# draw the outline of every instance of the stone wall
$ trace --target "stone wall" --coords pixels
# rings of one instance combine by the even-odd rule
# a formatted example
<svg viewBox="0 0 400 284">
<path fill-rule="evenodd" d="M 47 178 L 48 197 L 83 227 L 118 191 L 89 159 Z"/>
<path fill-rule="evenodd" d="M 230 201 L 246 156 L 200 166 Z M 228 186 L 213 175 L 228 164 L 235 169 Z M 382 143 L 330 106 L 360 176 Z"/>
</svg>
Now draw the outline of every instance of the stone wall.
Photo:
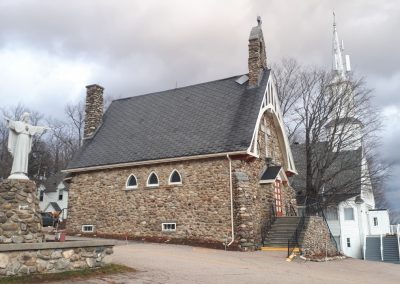
<svg viewBox="0 0 400 284">
<path fill-rule="evenodd" d="M 329 229 L 327 224 L 322 217 L 314 216 L 310 216 L 312 217 L 307 217 L 304 231 L 304 235 L 302 243 L 302 250 L 303 254 L 307 257 L 316 258 L 328 256 L 335 256 L 339 254 L 339 253 L 334 243 L 330 238 Z"/>
<path fill-rule="evenodd" d="M 103 99 L 103 92 L 104 88 L 95 84 L 93 85 L 86 86 L 87 90 L 86 100 L 85 113 L 84 137 L 85 138 L 89 138 L 97 129 L 101 123 L 103 114 L 103 106 L 104 108 Z"/>
<path fill-rule="evenodd" d="M 41 219 L 38 201 L 36 194 L 36 186 L 33 181 L 25 180 L 10 180 L 6 180 L 0 181 L 0 199 L 1 203 L 0 208 L 0 243 L 31 243 L 42 242 L 44 236 L 42 232 L 42 219 Z"/>
<path fill-rule="evenodd" d="M 107 246 L 85 247 L 79 247 L 73 248 L 69 247 L 63 248 L 49 248 L 45 249 L 47 243 L 41 243 L 43 249 L 25 248 L 25 250 L 8 250 L 14 245 L 0 245 L 0 276 L 23 275 L 37 273 L 50 273 L 81 269 L 98 267 L 104 265 L 104 257 L 113 252 L 111 244 Z M 65 245 L 67 243 L 60 243 Z"/>
<path fill-rule="evenodd" d="M 266 62 L 266 55 L 264 39 L 262 33 L 261 26 L 256 26 L 258 27 L 253 27 L 251 33 L 248 46 L 249 48 L 248 62 L 249 76 L 249 86 L 257 86 L 259 82 L 262 71 L 264 69 L 267 67 Z"/>
<path fill-rule="evenodd" d="M 193 243 L 206 244 L 218 244 L 223 248 L 223 243 L 230 240 L 231 231 L 230 218 L 229 163 L 226 157 L 207 159 L 126 168 L 83 173 L 74 176 L 69 190 L 69 216 L 66 229 L 71 233 L 81 233 L 82 225 L 90 224 L 95 226 L 95 235 L 136 239 L 146 239 L 154 241 L 162 241 L 175 239 L 186 240 L 190 239 Z M 178 170 L 182 178 L 182 185 L 168 185 L 169 177 L 174 168 Z M 155 172 L 159 180 L 159 187 L 147 187 L 146 182 L 150 172 Z M 126 190 L 126 180 L 132 173 L 136 176 L 138 185 L 136 189 Z M 161 231 L 163 222 L 173 222 L 177 224 L 176 232 L 165 232 Z"/>
</svg>

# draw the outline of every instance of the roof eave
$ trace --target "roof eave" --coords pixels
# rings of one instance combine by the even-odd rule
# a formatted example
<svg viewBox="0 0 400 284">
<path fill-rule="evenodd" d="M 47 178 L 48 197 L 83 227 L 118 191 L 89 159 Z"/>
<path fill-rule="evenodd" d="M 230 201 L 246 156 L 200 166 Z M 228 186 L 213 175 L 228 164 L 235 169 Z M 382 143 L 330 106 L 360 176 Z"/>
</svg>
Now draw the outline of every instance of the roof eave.
<svg viewBox="0 0 400 284">
<path fill-rule="evenodd" d="M 202 159 L 218 157 L 222 157 L 228 155 L 240 155 L 247 154 L 246 150 L 241 151 L 225 152 L 211 154 L 199 155 L 179 157 L 154 160 L 149 160 L 136 162 L 132 162 L 113 164 L 94 166 L 76 168 L 66 169 L 61 171 L 63 172 L 70 173 L 74 173 L 91 171 L 107 169 L 119 168 L 137 166 L 153 164 L 159 164 L 172 162 L 192 160 L 198 159 Z"/>
</svg>

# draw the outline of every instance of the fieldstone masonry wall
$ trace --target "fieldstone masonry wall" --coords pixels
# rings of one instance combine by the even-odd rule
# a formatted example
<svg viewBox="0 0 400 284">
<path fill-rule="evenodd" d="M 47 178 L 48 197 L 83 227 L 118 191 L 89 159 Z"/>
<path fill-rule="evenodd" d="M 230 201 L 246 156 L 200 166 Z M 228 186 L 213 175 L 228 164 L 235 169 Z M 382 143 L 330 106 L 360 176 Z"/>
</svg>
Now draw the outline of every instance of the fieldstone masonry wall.
<svg viewBox="0 0 400 284">
<path fill-rule="evenodd" d="M 315 216 L 307 217 L 306 226 L 304 232 L 304 236 L 302 246 L 303 255 L 313 258 L 318 257 L 333 256 L 337 256 L 339 253 L 334 243 L 330 238 L 329 230 L 328 226 L 322 217 Z"/>
<path fill-rule="evenodd" d="M 99 247 L 94 247 L 47 249 L 33 249 L 21 251 L 12 251 L 0 252 L 0 276 L 23 275 L 37 273 L 51 273 L 64 271 L 98 267 L 104 265 L 104 257 L 109 254 L 113 254 L 112 246 L 97 246 Z M 0 251 L 4 246 L 6 245 L 0 245 Z"/>
<path fill-rule="evenodd" d="M 103 114 L 103 92 L 104 88 L 98 85 L 94 84 L 95 85 L 90 85 L 86 87 L 87 89 L 85 115 L 84 138 L 90 137 L 94 133 L 101 123 Z"/>
<path fill-rule="evenodd" d="M 0 208 L 0 243 L 33 243 L 42 242 L 44 236 L 42 232 L 42 226 L 38 200 L 36 196 L 36 186 L 33 181 L 25 180 L 7 180 L 0 181 L 0 199 L 1 203 Z"/>
<path fill-rule="evenodd" d="M 120 238 L 143 239 L 154 241 L 178 241 L 182 243 L 189 243 L 223 248 L 223 243 L 229 242 L 231 233 L 230 216 L 229 164 L 227 157 L 187 161 L 173 163 L 134 167 L 83 173 L 77 175 L 73 178 L 69 191 L 69 217 L 66 229 L 71 233 L 81 233 L 82 225 L 87 224 L 95 225 L 95 235 Z M 182 185 L 168 185 L 169 177 L 174 168 L 178 170 L 182 178 Z M 147 187 L 146 182 L 149 175 L 153 171 L 157 174 L 159 181 L 159 187 Z M 126 182 L 131 173 L 137 177 L 138 188 L 126 190 Z M 162 222 L 174 222 L 177 226 L 175 232 L 162 232 Z"/>
</svg>

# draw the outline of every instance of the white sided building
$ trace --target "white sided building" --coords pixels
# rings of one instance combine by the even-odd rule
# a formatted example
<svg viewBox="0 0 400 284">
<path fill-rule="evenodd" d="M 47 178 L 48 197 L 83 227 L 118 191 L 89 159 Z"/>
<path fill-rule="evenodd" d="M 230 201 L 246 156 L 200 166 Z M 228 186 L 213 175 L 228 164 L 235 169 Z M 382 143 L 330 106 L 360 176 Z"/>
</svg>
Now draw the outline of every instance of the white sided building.
<svg viewBox="0 0 400 284">
<path fill-rule="evenodd" d="M 58 173 L 51 176 L 39 186 L 38 191 L 39 202 L 39 206 L 42 212 L 62 212 L 61 217 L 62 221 L 67 218 L 68 210 L 68 189 L 69 185 L 65 181 L 66 174 Z"/>
</svg>

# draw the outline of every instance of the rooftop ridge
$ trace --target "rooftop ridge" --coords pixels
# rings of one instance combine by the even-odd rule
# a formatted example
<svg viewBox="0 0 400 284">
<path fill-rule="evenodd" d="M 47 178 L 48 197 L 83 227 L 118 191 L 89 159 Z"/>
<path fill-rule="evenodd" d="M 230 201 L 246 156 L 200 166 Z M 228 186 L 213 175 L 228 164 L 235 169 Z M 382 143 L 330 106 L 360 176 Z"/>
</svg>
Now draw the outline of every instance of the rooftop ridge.
<svg viewBox="0 0 400 284">
<path fill-rule="evenodd" d="M 215 82 L 223 81 L 228 80 L 242 76 L 247 74 L 246 72 L 245 74 L 241 74 L 224 78 L 198 83 L 181 87 L 175 88 L 166 89 L 161 91 L 156 91 L 154 92 L 137 95 L 132 96 L 128 97 L 121 98 L 113 100 L 112 102 L 124 100 L 141 97 L 151 95 L 159 95 L 163 93 L 175 90 L 180 90 L 191 87 L 203 85 Z"/>
</svg>

